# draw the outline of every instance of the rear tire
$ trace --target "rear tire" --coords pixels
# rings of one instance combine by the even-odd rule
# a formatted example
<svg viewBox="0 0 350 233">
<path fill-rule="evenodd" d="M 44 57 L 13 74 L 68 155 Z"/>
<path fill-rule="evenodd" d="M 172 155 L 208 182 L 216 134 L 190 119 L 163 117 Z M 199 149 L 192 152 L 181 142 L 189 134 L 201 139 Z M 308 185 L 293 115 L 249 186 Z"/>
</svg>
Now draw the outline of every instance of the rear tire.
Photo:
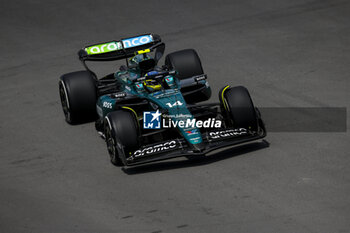
<svg viewBox="0 0 350 233">
<path fill-rule="evenodd" d="M 205 82 L 205 87 L 203 81 L 201 84 L 197 83 L 196 85 L 193 81 L 187 82 L 185 80 L 194 76 L 198 76 L 204 74 L 201 62 L 199 57 L 197 53 L 194 49 L 187 49 L 168 54 L 165 59 L 165 65 L 171 70 L 176 70 L 177 72 L 176 77 L 180 80 L 184 80 L 182 83 L 181 90 L 187 103 L 195 103 L 208 100 L 211 95 L 211 89 L 208 83 L 209 82 Z"/>
<path fill-rule="evenodd" d="M 62 106 L 66 121 L 70 124 L 75 124 L 87 122 L 92 121 L 96 119 L 96 105 L 97 93 L 95 80 L 90 72 L 86 71 L 78 71 L 74 72 L 65 74 L 60 77 L 59 86 L 59 92 Z"/>
<path fill-rule="evenodd" d="M 107 147 L 110 157 L 111 163 L 117 166 L 125 166 L 126 157 L 127 155 L 125 153 L 138 149 L 139 145 L 139 130 L 136 118 L 132 112 L 122 110 L 118 110 L 108 114 L 105 118 L 104 126 L 105 130 L 105 134 Z"/>
<path fill-rule="evenodd" d="M 187 49 L 168 54 L 165 59 L 165 64 L 169 69 L 173 69 L 177 71 L 177 73 L 176 77 L 180 79 L 184 79 L 189 78 L 193 76 L 204 74 L 200 59 L 197 53 L 194 49 Z"/>
<path fill-rule="evenodd" d="M 258 123 L 256 111 L 249 93 L 245 87 L 241 86 L 229 88 L 223 88 L 219 93 L 219 97 L 223 110 L 226 114 L 232 121 L 233 126 L 239 128 L 245 128 L 249 130 L 257 130 L 258 126 Z"/>
</svg>

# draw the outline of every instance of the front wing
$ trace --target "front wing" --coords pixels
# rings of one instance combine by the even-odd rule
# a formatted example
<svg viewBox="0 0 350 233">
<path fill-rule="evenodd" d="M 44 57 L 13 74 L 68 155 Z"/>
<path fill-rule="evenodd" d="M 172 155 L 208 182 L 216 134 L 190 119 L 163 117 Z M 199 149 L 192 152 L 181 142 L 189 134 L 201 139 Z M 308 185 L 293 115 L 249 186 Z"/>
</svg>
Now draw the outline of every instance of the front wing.
<svg viewBox="0 0 350 233">
<path fill-rule="evenodd" d="M 129 158 L 126 158 L 125 163 L 127 166 L 131 166 L 178 157 L 185 156 L 200 156 L 212 151 L 218 149 L 252 141 L 264 138 L 266 135 L 266 131 L 264 127 L 262 127 L 257 131 L 252 131 L 242 128 L 230 128 L 222 129 L 214 131 L 206 132 L 202 134 L 203 144 L 204 146 L 201 151 L 194 151 L 193 148 L 188 145 L 185 139 L 176 139 L 153 144 L 144 146 L 130 154 Z"/>
</svg>

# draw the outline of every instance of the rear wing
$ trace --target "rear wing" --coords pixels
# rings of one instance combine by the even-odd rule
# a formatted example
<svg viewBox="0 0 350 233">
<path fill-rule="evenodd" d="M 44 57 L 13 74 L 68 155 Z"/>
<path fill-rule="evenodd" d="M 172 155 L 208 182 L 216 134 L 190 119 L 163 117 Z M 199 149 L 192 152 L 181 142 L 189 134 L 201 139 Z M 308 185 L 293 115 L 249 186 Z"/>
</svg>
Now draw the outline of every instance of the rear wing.
<svg viewBox="0 0 350 233">
<path fill-rule="evenodd" d="M 95 44 L 87 46 L 81 49 L 78 53 L 79 59 L 84 62 L 85 61 L 108 61 L 124 59 L 134 56 L 136 51 L 150 48 L 159 44 L 160 44 L 161 40 L 160 36 L 155 34 L 145 34 L 134 37 L 126 38 L 117 41 L 111 41 L 99 44 Z"/>
</svg>

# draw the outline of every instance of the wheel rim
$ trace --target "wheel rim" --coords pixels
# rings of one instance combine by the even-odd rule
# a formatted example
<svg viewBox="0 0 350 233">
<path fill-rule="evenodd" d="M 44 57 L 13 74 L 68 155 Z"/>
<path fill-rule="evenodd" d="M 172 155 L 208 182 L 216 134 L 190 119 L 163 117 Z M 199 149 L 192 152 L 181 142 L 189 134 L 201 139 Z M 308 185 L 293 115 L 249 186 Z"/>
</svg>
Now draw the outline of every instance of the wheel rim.
<svg viewBox="0 0 350 233">
<path fill-rule="evenodd" d="M 107 147 L 110 157 L 111 161 L 115 161 L 116 159 L 116 147 L 115 142 L 111 133 L 111 131 L 108 125 L 106 125 L 106 130 L 105 134 Z"/>
<path fill-rule="evenodd" d="M 68 121 L 70 120 L 70 115 L 68 102 L 68 98 L 65 91 L 62 83 L 60 83 L 60 86 L 59 90 L 61 102 L 62 108 L 65 116 Z"/>
</svg>

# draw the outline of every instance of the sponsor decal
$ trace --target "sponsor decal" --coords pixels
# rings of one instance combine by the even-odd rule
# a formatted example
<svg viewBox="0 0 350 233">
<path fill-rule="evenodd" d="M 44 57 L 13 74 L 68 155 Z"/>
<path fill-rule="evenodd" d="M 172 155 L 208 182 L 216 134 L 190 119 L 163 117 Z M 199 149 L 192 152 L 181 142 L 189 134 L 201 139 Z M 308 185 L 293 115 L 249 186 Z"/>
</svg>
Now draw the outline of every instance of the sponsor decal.
<svg viewBox="0 0 350 233">
<path fill-rule="evenodd" d="M 181 106 L 184 104 L 180 101 L 176 101 L 176 102 L 172 104 L 170 103 L 166 103 L 166 105 L 170 108 L 172 108 L 176 106 Z"/>
<path fill-rule="evenodd" d="M 186 133 L 190 135 L 198 133 L 196 129 L 192 129 L 194 130 L 189 130 L 185 131 Z"/>
<path fill-rule="evenodd" d="M 171 150 L 176 148 L 177 146 L 177 142 L 174 140 L 151 146 L 143 148 L 144 149 L 137 150 L 133 153 L 132 158 L 136 158 L 147 155 L 151 155 L 154 154 Z"/>
<path fill-rule="evenodd" d="M 143 90 L 144 92 L 144 88 L 142 83 L 138 84 L 136 84 L 136 88 L 137 90 L 142 92 Z"/>
<path fill-rule="evenodd" d="M 138 46 L 142 45 L 147 44 L 153 41 L 153 39 L 151 35 L 142 35 L 144 36 L 135 37 L 122 40 L 122 41 L 124 48 L 129 48 Z"/>
<path fill-rule="evenodd" d="M 210 139 L 219 139 L 233 137 L 237 136 L 246 135 L 248 133 L 246 129 L 244 128 L 240 128 L 236 129 L 230 129 L 226 130 L 216 131 L 209 132 L 209 135 Z"/>
<path fill-rule="evenodd" d="M 112 103 L 108 102 L 104 101 L 106 102 L 103 102 L 103 107 L 106 108 L 112 109 Z"/>
<path fill-rule="evenodd" d="M 143 115 L 143 128 L 146 129 L 160 129 L 161 127 L 161 123 L 160 118 L 161 114 L 158 109 L 157 111 L 144 112 Z"/>
<path fill-rule="evenodd" d="M 100 54 L 110 52 L 116 51 L 122 49 L 122 45 L 121 42 L 108 42 L 110 43 L 105 43 L 92 46 L 85 48 L 85 52 L 86 51 L 88 55 Z"/>
<path fill-rule="evenodd" d="M 203 80 L 207 79 L 206 78 L 206 75 L 201 75 L 203 76 L 199 76 L 195 77 L 195 81 L 197 82 Z"/>
<path fill-rule="evenodd" d="M 193 138 L 188 139 L 193 143 L 198 143 L 202 142 L 202 138 L 200 137 L 197 137 Z"/>
<path fill-rule="evenodd" d="M 121 98 L 126 96 L 126 93 L 124 92 L 118 92 L 120 93 L 115 93 L 114 96 L 116 98 Z"/>
</svg>

